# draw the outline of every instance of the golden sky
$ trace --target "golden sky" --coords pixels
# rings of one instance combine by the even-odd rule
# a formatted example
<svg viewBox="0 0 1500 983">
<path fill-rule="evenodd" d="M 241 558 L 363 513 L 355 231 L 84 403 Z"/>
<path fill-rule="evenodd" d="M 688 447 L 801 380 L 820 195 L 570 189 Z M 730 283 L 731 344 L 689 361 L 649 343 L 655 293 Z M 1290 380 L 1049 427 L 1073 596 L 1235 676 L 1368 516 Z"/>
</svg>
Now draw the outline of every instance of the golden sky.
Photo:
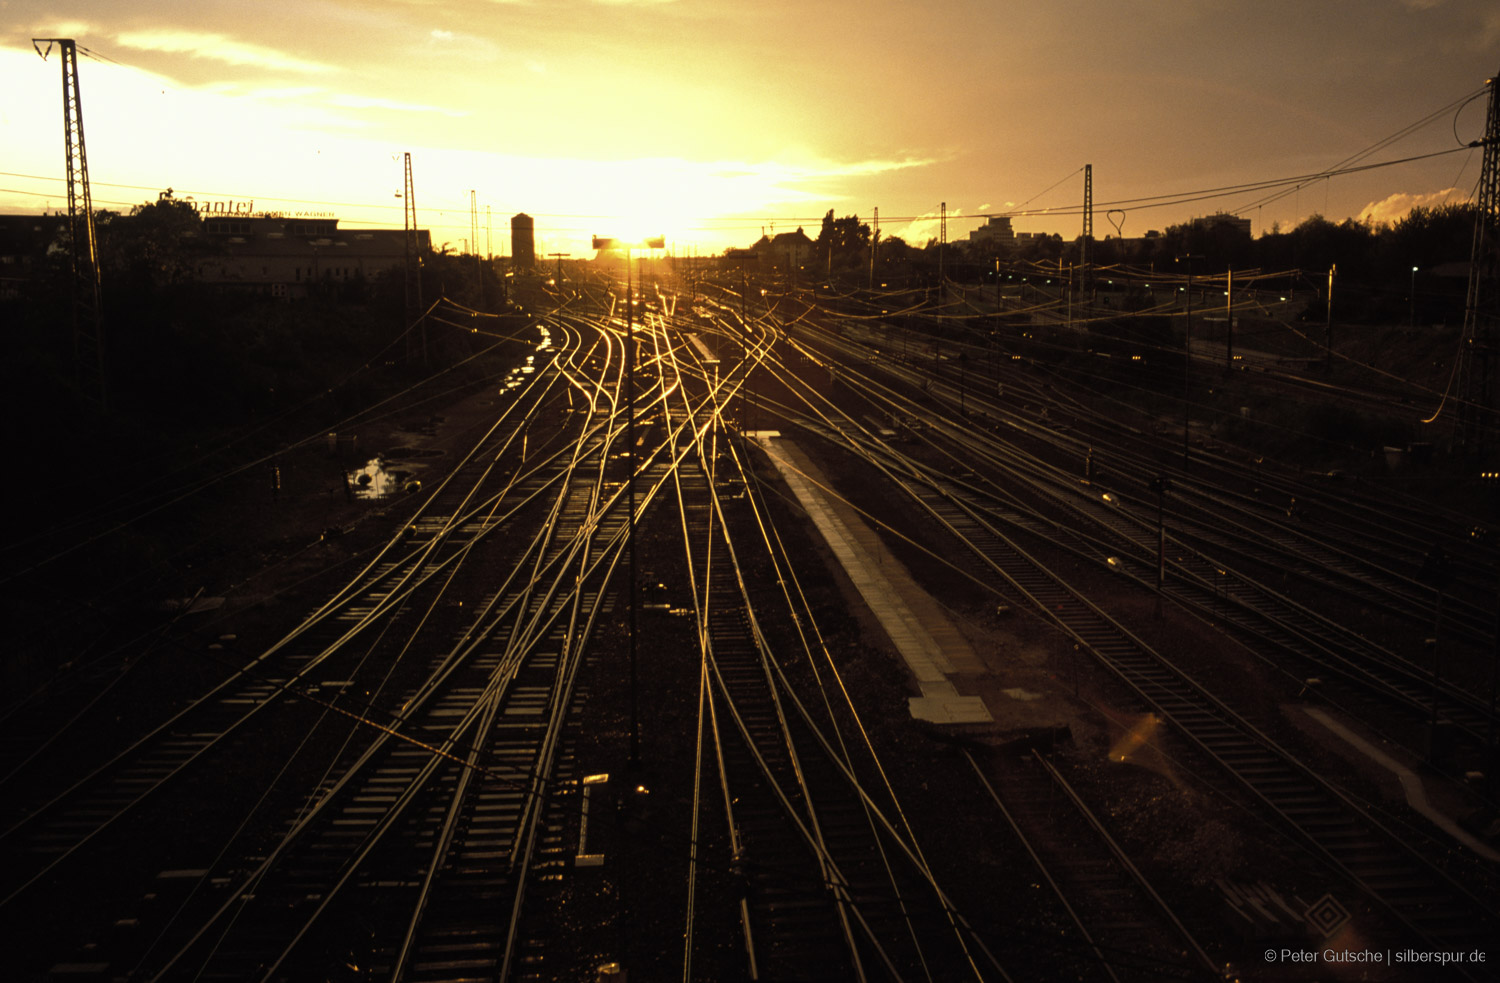
<svg viewBox="0 0 1500 983">
<path fill-rule="evenodd" d="M 1458 149 L 1482 134 L 1484 99 L 1457 106 L 1500 69 L 1500 5 L 1488 0 L 934 0 L 924 3 L 883 0 L 311 0 L 120 2 L 0 0 L 0 212 L 65 208 L 59 57 L 39 58 L 32 37 L 71 37 L 95 56 L 79 58 L 90 172 L 96 206 L 126 208 L 169 187 L 204 200 L 253 200 L 257 210 L 334 211 L 346 224 L 401 225 L 402 153 L 413 153 L 418 218 L 439 245 L 466 246 L 471 188 L 479 205 L 481 249 L 505 252 L 509 217 L 520 210 L 535 216 L 541 250 L 587 255 L 589 235 L 666 234 L 680 252 L 715 252 L 803 224 L 814 235 L 822 213 L 881 215 L 882 231 L 919 243 L 936 234 L 939 202 L 948 203 L 950 239 L 960 239 L 986 215 L 1046 207 L 1069 214 L 1017 216 L 1017 229 L 1078 235 L 1083 164 L 1093 164 L 1096 235 L 1136 235 L 1215 210 L 1243 210 L 1258 234 L 1276 221 L 1286 228 L 1309 215 L 1396 217 L 1412 204 L 1465 199 L 1479 177 L 1479 152 Z M 1190 193 L 1321 172 L 1426 119 L 1412 133 L 1364 158 L 1364 164 L 1453 150 L 1420 162 L 1309 181 L 1302 187 L 1207 197 Z M 1181 193 L 1192 200 L 1163 206 L 1154 200 Z"/>
</svg>

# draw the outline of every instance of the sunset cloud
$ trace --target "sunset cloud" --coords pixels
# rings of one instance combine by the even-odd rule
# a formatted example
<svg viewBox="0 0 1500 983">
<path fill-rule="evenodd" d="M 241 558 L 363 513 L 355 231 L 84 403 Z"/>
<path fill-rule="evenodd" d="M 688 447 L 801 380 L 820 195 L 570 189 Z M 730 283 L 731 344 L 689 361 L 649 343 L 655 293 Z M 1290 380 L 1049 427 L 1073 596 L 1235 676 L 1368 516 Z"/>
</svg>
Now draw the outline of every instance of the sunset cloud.
<svg viewBox="0 0 1500 983">
<path fill-rule="evenodd" d="M 329 99 L 330 104 L 343 108 L 392 110 L 401 112 L 436 113 L 455 118 L 467 116 L 468 112 L 436 106 L 410 103 L 386 99 L 341 93 L 332 95 Z"/>
<path fill-rule="evenodd" d="M 271 48 L 239 41 L 222 34 L 169 29 L 125 32 L 115 36 L 115 43 L 140 50 L 177 54 L 186 54 L 194 58 L 214 60 L 233 65 L 311 74 L 326 73 L 336 70 L 333 66 L 297 57 Z"/>
<path fill-rule="evenodd" d="M 1357 217 L 1360 222 L 1378 225 L 1391 223 L 1400 220 L 1416 207 L 1432 208 L 1440 205 L 1468 201 L 1468 194 L 1456 188 L 1449 188 L 1425 194 L 1415 194 L 1399 192 L 1365 206 Z"/>
<path fill-rule="evenodd" d="M 1023 34 L 1007 6 L 942 0 L 923 6 L 876 0 L 851 17 L 846 5 L 770 0 L 751 5 L 682 0 L 395 0 L 262 6 L 0 0 L 12 28 L 0 28 L 0 79 L 9 94 L 0 121 L 10 171 L 49 175 L 57 170 L 59 55 L 38 59 L 31 37 L 76 37 L 87 106 L 91 165 L 101 178 L 139 186 L 234 187 L 235 194 L 384 202 L 391 153 L 413 152 L 426 187 L 465 189 L 445 237 L 467 237 L 469 188 L 502 212 L 534 214 L 563 251 L 576 250 L 620 212 L 704 234 L 704 248 L 751 241 L 763 226 L 814 223 L 826 212 L 884 215 L 886 230 L 921 240 L 935 235 L 938 202 L 949 203 L 949 239 L 960 241 L 989 214 L 1012 212 L 1041 188 L 1057 188 L 1017 228 L 1076 237 L 1077 168 L 1092 162 L 1099 202 L 1129 202 L 1130 215 L 1097 207 L 1095 232 L 1136 233 L 1185 221 L 1207 207 L 1250 208 L 1256 228 L 1291 227 L 1309 214 L 1390 222 L 1417 206 L 1462 200 L 1482 153 L 1454 148 L 1452 115 L 1437 108 L 1467 99 L 1495 70 L 1500 4 L 1466 0 L 1381 0 L 1365 18 L 1339 18 L 1322 6 L 1216 0 L 1234 18 L 1231 32 L 1188 17 L 1181 34 L 1131 5 L 1096 4 L 1082 23 L 1056 5 L 1031 5 Z M 1410 131 L 1393 153 L 1411 163 L 1349 173 L 1260 202 L 1254 192 L 1212 203 L 1160 202 L 1199 190 L 1253 185 L 1284 175 L 1321 173 L 1384 134 Z M 1455 124 L 1461 143 L 1482 134 L 1483 97 L 1470 101 Z M 232 120 L 236 140 L 219 139 L 220 128 L 182 127 L 186 120 Z M 54 207 L 29 190 L 9 207 Z M 1085 67 L 1068 69 L 1049 52 L 1065 49 Z M 964 25 L 962 32 L 922 31 L 925 22 Z M 264 152 L 253 169 L 240 167 L 247 146 Z M 348 207 L 345 221 L 379 221 Z"/>
</svg>

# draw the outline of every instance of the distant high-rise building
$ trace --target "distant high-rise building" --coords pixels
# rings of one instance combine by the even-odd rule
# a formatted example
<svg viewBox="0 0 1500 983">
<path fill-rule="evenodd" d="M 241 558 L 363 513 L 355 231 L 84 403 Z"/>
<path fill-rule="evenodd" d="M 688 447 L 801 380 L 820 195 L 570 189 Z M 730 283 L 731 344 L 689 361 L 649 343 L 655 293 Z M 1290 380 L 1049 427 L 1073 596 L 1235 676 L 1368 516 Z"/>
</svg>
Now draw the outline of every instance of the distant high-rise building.
<svg viewBox="0 0 1500 983">
<path fill-rule="evenodd" d="M 969 237 L 970 241 L 984 246 L 992 246 L 1008 248 L 1014 245 L 1016 241 L 1016 234 L 1013 230 L 1010 216 L 993 216 L 988 218 L 986 224 L 970 232 Z"/>
<path fill-rule="evenodd" d="M 1245 218 L 1229 213 L 1220 212 L 1207 216 L 1199 217 L 1192 219 L 1191 224 L 1194 228 L 1206 230 L 1222 225 L 1230 227 L 1248 237 L 1252 237 L 1252 224 L 1250 218 Z"/>
<path fill-rule="evenodd" d="M 533 218 L 524 213 L 519 213 L 511 218 L 512 254 L 512 263 L 516 269 L 528 269 L 534 267 L 536 261 Z"/>
</svg>

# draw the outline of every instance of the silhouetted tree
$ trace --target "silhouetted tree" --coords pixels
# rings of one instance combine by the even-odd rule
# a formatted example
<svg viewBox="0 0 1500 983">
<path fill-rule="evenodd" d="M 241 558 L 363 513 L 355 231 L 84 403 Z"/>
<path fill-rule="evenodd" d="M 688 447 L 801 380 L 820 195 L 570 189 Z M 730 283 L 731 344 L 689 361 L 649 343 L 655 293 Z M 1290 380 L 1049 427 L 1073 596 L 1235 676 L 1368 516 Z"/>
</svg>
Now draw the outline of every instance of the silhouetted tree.
<svg viewBox="0 0 1500 983">
<path fill-rule="evenodd" d="M 1301 269 L 1314 278 L 1320 273 L 1324 275 L 1331 265 L 1337 264 L 1340 278 L 1362 281 L 1369 276 L 1377 230 L 1370 225 L 1350 219 L 1335 223 L 1315 213 L 1289 232 L 1267 234 L 1256 242 L 1260 265 L 1266 269 Z"/>
<path fill-rule="evenodd" d="M 819 257 L 823 260 L 825 269 L 835 271 L 863 266 L 867 261 L 871 232 L 869 225 L 860 222 L 856 214 L 834 219 L 834 212 L 831 208 L 824 216 L 819 234 L 815 241 Z"/>
<path fill-rule="evenodd" d="M 1386 274 L 1398 275 L 1409 271 L 1413 265 L 1424 268 L 1443 263 L 1466 261 L 1470 258 L 1475 217 L 1473 203 L 1443 204 L 1432 208 L 1418 206 L 1378 234 L 1380 254 L 1379 265 Z"/>
<path fill-rule="evenodd" d="M 214 247 L 202 233 L 202 222 L 192 205 L 174 197 L 172 189 L 167 189 L 153 202 L 137 205 L 126 215 L 105 211 L 95 215 L 102 277 L 115 282 L 111 285 L 135 291 L 151 291 L 196 280 L 199 260 L 214 251 Z"/>
</svg>

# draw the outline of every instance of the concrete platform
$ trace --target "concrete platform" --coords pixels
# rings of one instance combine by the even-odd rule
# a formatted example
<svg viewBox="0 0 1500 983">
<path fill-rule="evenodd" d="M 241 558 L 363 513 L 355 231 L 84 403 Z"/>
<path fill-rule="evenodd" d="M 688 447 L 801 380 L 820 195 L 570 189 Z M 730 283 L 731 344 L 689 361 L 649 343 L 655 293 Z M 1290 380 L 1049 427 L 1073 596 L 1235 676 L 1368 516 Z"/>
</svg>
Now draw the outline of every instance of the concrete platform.
<svg viewBox="0 0 1500 983">
<path fill-rule="evenodd" d="M 909 698 L 909 711 L 914 719 L 941 724 L 988 724 L 994 720 L 982 697 L 960 695 L 948 677 L 953 674 L 986 672 L 986 666 L 934 598 L 927 594 L 885 548 L 875 533 L 846 506 L 837 506 L 816 481 L 817 469 L 795 444 L 770 431 L 753 435 L 810 518 L 917 681 L 922 696 Z"/>
</svg>

